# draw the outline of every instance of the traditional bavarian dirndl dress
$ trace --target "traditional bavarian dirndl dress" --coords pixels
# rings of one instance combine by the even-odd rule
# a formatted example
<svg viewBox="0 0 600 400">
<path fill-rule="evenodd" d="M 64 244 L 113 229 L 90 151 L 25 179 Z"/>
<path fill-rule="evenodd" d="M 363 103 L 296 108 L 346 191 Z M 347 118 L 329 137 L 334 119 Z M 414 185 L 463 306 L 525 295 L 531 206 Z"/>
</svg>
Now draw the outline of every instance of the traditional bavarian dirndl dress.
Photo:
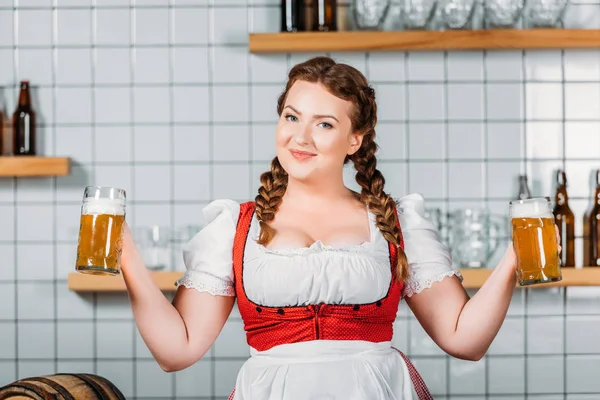
<svg viewBox="0 0 600 400">
<path fill-rule="evenodd" d="M 398 215 L 403 237 L 402 245 L 409 261 L 410 279 L 398 283 L 393 277 L 398 252 L 395 246 L 387 242 L 376 226 L 374 215 L 369 212 L 370 240 L 360 245 L 331 247 L 318 241 L 309 247 L 279 250 L 267 248 L 256 243 L 260 231 L 252 202 L 240 204 L 230 200 L 215 200 L 204 209 L 206 225 L 183 249 L 186 273 L 176 284 L 217 295 L 236 296 L 251 354 L 238 373 L 235 389 L 229 398 L 235 400 L 366 399 L 389 400 L 421 400 L 433 399 L 425 384 L 409 360 L 391 344 L 394 323 L 401 298 L 417 293 L 448 276 L 461 274 L 452 267 L 449 251 L 439 240 L 436 228 L 424 215 L 424 201 L 422 195 L 412 194 L 399 199 Z"/>
</svg>

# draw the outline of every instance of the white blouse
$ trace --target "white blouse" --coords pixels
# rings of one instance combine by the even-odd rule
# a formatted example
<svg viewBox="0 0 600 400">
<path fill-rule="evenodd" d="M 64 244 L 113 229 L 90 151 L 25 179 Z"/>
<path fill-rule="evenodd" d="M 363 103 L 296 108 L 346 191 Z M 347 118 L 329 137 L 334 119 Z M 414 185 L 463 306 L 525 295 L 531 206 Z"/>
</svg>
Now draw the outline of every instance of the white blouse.
<svg viewBox="0 0 600 400">
<path fill-rule="evenodd" d="M 323 303 L 334 304 L 356 304 L 369 303 L 385 297 L 391 277 L 388 243 L 376 226 L 374 214 L 370 213 L 370 240 L 360 245 L 339 246 L 333 247 L 318 241 L 306 248 L 271 249 L 256 243 L 259 233 L 259 224 L 255 216 L 252 220 L 244 256 L 244 278 L 246 294 L 252 302 L 266 306 L 277 307 Z M 184 246 L 183 254 L 186 271 L 176 284 L 217 295 L 234 296 L 232 250 L 240 206 L 235 201 L 223 199 L 212 202 L 203 209 L 206 225 Z M 440 240 L 435 225 L 424 216 L 424 198 L 419 194 L 410 194 L 398 200 L 398 214 L 404 240 L 404 248 L 409 264 L 409 277 L 404 283 L 403 296 L 412 296 L 448 276 L 455 275 L 462 279 L 459 271 L 453 268 L 449 250 Z"/>
</svg>

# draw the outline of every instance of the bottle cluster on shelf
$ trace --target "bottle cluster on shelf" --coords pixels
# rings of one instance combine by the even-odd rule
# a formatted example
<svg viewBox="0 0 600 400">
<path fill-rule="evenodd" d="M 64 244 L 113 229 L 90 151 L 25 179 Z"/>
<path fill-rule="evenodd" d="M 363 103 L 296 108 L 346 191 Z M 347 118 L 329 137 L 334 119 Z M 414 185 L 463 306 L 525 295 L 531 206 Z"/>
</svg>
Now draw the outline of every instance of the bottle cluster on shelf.
<svg viewBox="0 0 600 400">
<path fill-rule="evenodd" d="M 567 173 L 563 170 L 557 170 L 555 176 L 555 182 L 556 187 L 553 202 L 553 210 L 554 218 L 560 234 L 561 256 L 561 263 L 563 267 L 575 267 L 575 227 L 578 221 L 569 205 L 569 197 L 567 189 Z M 594 171 L 595 183 L 594 195 L 590 200 L 590 205 L 581 217 L 580 221 L 583 233 L 583 246 L 582 250 L 584 267 L 600 267 L 600 169 Z M 528 187 L 526 175 L 521 175 L 519 179 L 519 188 L 518 199 L 531 198 L 531 193 Z"/>
<path fill-rule="evenodd" d="M 337 0 L 314 0 L 310 1 L 302 0 L 282 0 L 281 9 L 281 32 L 288 32 L 311 31 L 338 31 L 337 20 L 337 9 L 338 7 Z"/>
</svg>

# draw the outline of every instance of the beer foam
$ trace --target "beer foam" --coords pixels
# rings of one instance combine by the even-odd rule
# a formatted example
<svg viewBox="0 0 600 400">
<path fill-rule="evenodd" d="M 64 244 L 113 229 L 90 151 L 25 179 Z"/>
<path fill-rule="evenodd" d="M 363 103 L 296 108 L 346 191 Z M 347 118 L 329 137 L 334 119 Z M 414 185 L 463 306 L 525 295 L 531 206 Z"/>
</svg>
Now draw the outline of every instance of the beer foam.
<svg viewBox="0 0 600 400">
<path fill-rule="evenodd" d="M 510 214 L 511 218 L 554 218 L 553 214 L 547 202 L 538 200 L 536 201 L 528 200 L 519 201 L 511 202 L 510 209 Z"/>
<path fill-rule="evenodd" d="M 115 199 L 99 199 L 89 198 L 84 200 L 82 207 L 82 214 L 85 215 L 107 214 L 114 215 L 125 215 L 125 204 L 123 200 Z"/>
</svg>

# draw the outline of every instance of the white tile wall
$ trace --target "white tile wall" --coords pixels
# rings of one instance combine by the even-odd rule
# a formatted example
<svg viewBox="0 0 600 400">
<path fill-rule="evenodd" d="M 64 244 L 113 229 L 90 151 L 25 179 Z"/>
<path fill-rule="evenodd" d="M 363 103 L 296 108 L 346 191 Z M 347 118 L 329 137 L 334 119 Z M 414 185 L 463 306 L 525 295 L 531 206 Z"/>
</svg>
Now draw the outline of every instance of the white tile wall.
<svg viewBox="0 0 600 400">
<path fill-rule="evenodd" d="M 278 30 L 278 0 L 181 0 L 171 2 L 118 0 L 94 2 L 35 0 L 0 0 L 0 109 L 13 110 L 21 78 L 32 80 L 34 105 L 38 113 L 40 154 L 72 157 L 74 164 L 71 176 L 52 179 L 0 179 L 0 385 L 27 376 L 66 372 L 93 372 L 109 378 L 131 399 L 226 399 L 248 351 L 239 314 L 235 311 L 208 355 L 192 367 L 170 375 L 160 371 L 136 329 L 126 295 L 80 295 L 66 290 L 66 275 L 73 270 L 81 191 L 86 184 L 118 185 L 128 190 L 128 218 L 134 229 L 153 224 L 176 229 L 203 224 L 202 206 L 220 196 L 242 201 L 254 197 L 260 174 L 267 168 L 274 151 L 272 136 L 276 118 L 275 105 L 290 66 L 316 54 L 248 54 L 246 33 Z M 566 167 L 572 202 L 578 221 L 590 198 L 589 173 L 600 164 L 600 55 L 596 50 L 337 53 L 333 56 L 364 71 L 377 91 L 379 115 L 379 167 L 386 177 L 388 191 L 398 197 L 417 190 L 443 211 L 466 206 L 488 205 L 496 214 L 505 215 L 507 201 L 515 196 L 518 174 L 528 172 L 533 195 L 552 195 L 552 170 Z M 538 289 L 516 291 L 506 321 L 485 358 L 477 363 L 448 358 L 428 337 L 406 307 L 401 305 L 393 342 L 413 359 L 437 399 L 585 400 L 600 397 L 600 345 L 600 290 L 596 288 Z M 594 0 L 570 4 L 565 26 L 600 28 L 600 9 Z M 180 237 L 172 243 L 172 269 L 182 270 Z M 348 185 L 352 187 L 352 170 L 347 170 Z"/>
</svg>

